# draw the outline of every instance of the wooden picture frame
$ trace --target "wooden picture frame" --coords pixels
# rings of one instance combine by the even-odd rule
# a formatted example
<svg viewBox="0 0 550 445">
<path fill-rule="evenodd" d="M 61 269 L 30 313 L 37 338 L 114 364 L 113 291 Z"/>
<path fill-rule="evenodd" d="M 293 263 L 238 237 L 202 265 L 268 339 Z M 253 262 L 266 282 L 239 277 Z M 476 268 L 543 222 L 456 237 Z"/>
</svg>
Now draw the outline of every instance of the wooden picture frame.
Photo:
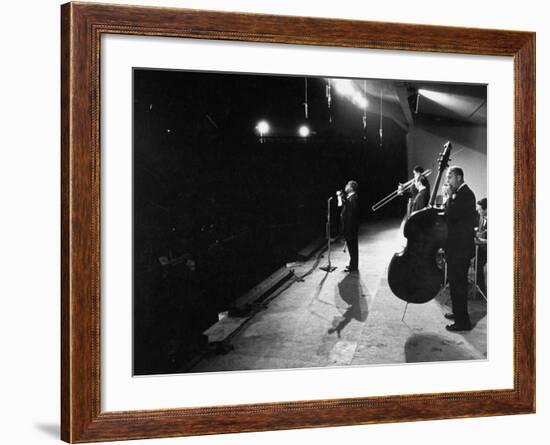
<svg viewBox="0 0 550 445">
<path fill-rule="evenodd" d="M 62 200 L 61 291 L 61 438 L 70 443 L 299 428 L 529 413 L 535 412 L 535 34 L 528 32 L 442 27 L 326 19 L 83 3 L 69 3 L 61 6 L 61 126 L 61 194 Z M 514 389 L 323 400 L 124 412 L 102 412 L 100 401 L 100 180 L 100 39 L 103 34 L 118 34 L 243 41 L 485 55 L 512 56 L 514 61 L 515 114 L 514 247 Z"/>
</svg>

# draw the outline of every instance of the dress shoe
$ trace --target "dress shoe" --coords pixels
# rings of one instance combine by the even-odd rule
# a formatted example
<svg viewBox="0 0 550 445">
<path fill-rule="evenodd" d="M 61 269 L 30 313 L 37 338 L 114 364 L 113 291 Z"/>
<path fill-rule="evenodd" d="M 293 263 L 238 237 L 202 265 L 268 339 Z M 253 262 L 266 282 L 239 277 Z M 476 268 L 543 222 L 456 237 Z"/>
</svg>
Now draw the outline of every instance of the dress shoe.
<svg viewBox="0 0 550 445">
<path fill-rule="evenodd" d="M 454 320 L 455 318 L 455 317 L 453 313 L 446 313 L 445 312 L 444 317 L 449 320 Z"/>
<path fill-rule="evenodd" d="M 354 272 L 358 270 L 359 269 L 352 269 L 348 266 L 344 269 L 344 272 L 350 273 L 348 272 Z"/>
<path fill-rule="evenodd" d="M 446 328 L 447 330 L 452 332 L 463 331 L 468 331 L 472 329 L 472 328 L 471 324 L 459 324 L 455 323 L 451 325 L 447 325 Z"/>
</svg>

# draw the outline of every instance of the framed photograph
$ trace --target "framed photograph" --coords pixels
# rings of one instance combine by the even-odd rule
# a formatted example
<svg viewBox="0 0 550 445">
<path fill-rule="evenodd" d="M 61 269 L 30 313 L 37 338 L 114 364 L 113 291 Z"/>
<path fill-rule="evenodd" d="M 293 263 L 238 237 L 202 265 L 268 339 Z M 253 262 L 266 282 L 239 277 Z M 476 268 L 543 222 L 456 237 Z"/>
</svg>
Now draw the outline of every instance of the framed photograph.
<svg viewBox="0 0 550 445">
<path fill-rule="evenodd" d="M 535 33 L 101 4 L 67 3 L 61 7 L 62 27 L 62 278 L 62 439 L 71 443 L 528 413 L 535 412 Z"/>
</svg>

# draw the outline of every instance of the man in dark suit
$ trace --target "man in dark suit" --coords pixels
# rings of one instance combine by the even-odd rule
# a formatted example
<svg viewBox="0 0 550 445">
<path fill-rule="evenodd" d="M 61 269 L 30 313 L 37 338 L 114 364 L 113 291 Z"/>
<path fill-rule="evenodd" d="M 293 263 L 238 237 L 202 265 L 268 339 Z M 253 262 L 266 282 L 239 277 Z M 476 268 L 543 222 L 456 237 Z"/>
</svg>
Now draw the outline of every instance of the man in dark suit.
<svg viewBox="0 0 550 445">
<path fill-rule="evenodd" d="M 477 220 L 476 203 L 475 195 L 464 182 L 464 172 L 460 167 L 454 166 L 447 171 L 447 181 L 452 194 L 446 205 L 446 213 L 448 229 L 448 237 L 446 247 L 447 268 L 453 313 L 444 314 L 447 319 L 454 320 L 454 324 L 448 325 L 446 330 L 453 331 L 469 330 L 472 328 L 468 312 L 467 304 L 468 274 L 471 259 L 475 253 L 474 237 Z"/>
<path fill-rule="evenodd" d="M 350 257 L 350 263 L 345 269 L 346 272 L 353 272 L 358 270 L 358 239 L 359 217 L 359 206 L 357 190 L 358 190 L 358 185 L 356 181 L 351 180 L 346 184 L 345 191 L 346 195 L 343 204 L 341 216 L 343 234 L 345 238 L 347 247 Z"/>
</svg>

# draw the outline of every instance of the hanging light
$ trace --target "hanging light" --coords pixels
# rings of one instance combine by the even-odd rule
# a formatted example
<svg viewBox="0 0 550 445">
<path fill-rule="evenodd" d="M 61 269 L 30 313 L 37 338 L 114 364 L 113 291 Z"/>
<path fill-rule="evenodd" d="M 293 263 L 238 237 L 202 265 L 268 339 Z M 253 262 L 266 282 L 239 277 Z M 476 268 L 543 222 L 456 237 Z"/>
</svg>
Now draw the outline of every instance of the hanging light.
<svg viewBox="0 0 550 445">
<path fill-rule="evenodd" d="M 258 123 L 256 127 L 260 135 L 264 135 L 268 133 L 270 128 L 269 124 L 264 120 Z"/>
<path fill-rule="evenodd" d="M 328 82 L 326 86 L 326 93 L 327 103 L 329 114 L 329 123 L 332 123 L 331 100 L 332 102 L 331 89 L 331 79 L 328 79 Z"/>
<path fill-rule="evenodd" d="M 260 136 L 260 143 L 264 143 L 264 136 L 269 133 L 270 127 L 268 123 L 264 120 L 261 120 L 255 127 Z"/>
<path fill-rule="evenodd" d="M 307 77 L 304 78 L 305 84 L 305 93 L 304 108 L 305 118 L 307 121 L 308 117 L 308 100 L 307 81 Z"/>
<path fill-rule="evenodd" d="M 380 112 L 379 131 L 379 143 L 380 147 L 382 147 L 383 141 L 383 91 L 381 87 L 380 92 Z"/>
<path fill-rule="evenodd" d="M 363 115 L 362 119 L 364 134 L 364 139 L 366 139 L 366 132 L 367 120 L 367 116 L 366 111 L 367 105 L 365 102 L 365 106 L 363 108 Z M 367 91 L 367 82 L 365 78 L 364 82 L 364 86 L 363 84 L 365 96 L 366 98 Z M 365 101 L 366 103 L 366 99 L 365 98 Z"/>
<path fill-rule="evenodd" d="M 310 134 L 310 130 L 308 126 L 304 125 L 303 125 L 299 127 L 298 133 L 299 135 L 304 138 L 308 137 Z"/>
</svg>

